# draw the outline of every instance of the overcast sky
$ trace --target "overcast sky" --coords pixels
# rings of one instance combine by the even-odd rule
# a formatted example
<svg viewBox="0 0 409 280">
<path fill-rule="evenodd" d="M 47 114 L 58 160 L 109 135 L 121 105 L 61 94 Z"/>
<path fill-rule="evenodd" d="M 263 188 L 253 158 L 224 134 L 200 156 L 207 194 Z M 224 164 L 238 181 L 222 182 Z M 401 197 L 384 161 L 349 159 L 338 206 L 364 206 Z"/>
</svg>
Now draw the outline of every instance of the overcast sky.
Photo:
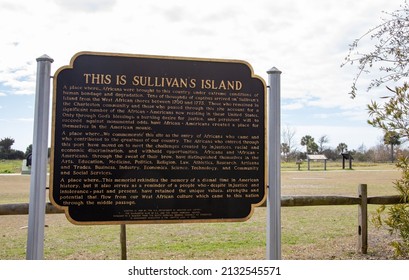
<svg viewBox="0 0 409 280">
<path fill-rule="evenodd" d="M 368 148 L 380 142 L 381 132 L 367 125 L 366 104 L 384 91 L 383 87 L 367 94 L 363 85 L 356 99 L 351 99 L 348 93 L 357 68 L 340 66 L 348 52 L 349 44 L 380 22 L 385 15 L 381 11 L 395 11 L 405 0 L 226 0 L 208 1 L 178 0 L 39 0 L 33 1 L 11 0 L 0 0 L 0 48 L 2 52 L 0 59 L 0 138 L 10 137 L 15 139 L 14 149 L 25 150 L 32 141 L 36 64 L 36 58 L 46 54 L 53 58 L 52 74 L 61 66 L 68 65 L 72 56 L 79 51 L 89 51 L 246 60 L 251 64 L 256 74 L 267 80 L 266 71 L 274 66 L 281 70 L 282 126 L 295 130 L 297 142 L 307 133 L 317 139 L 326 134 L 329 139 L 328 146 L 335 147 L 342 142 L 346 143 L 349 149 L 357 149 L 362 143 Z"/>
</svg>

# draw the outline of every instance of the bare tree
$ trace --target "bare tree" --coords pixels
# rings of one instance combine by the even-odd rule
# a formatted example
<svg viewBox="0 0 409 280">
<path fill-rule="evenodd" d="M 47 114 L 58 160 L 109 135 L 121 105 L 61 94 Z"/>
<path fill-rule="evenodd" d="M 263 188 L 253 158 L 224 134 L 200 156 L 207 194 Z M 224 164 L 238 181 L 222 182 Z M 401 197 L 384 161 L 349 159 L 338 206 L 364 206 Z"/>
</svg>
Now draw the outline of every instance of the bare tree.
<svg viewBox="0 0 409 280">
<path fill-rule="evenodd" d="M 296 130 L 292 128 L 287 125 L 282 130 L 281 134 L 282 141 L 282 145 L 285 144 L 285 146 L 287 153 L 287 157 L 288 159 L 288 155 L 295 153 L 297 149 L 297 144 L 295 140 L 295 138 Z"/>
<path fill-rule="evenodd" d="M 324 135 L 320 137 L 318 141 L 319 148 L 319 152 L 322 153 L 324 149 L 324 144 L 325 144 L 329 142 L 329 139 L 327 135 Z"/>
<path fill-rule="evenodd" d="M 290 150 L 288 144 L 284 143 L 282 143 L 281 146 L 281 152 L 283 155 L 285 161 L 288 161 L 289 159 L 288 154 L 289 156 Z"/>
<path fill-rule="evenodd" d="M 347 64 L 356 65 L 358 69 L 357 73 L 353 79 L 350 93 L 353 98 L 357 93 L 357 84 L 362 74 L 375 73 L 376 76 L 370 82 L 367 89 L 369 90 L 380 85 L 385 85 L 389 82 L 397 82 L 398 80 L 405 79 L 409 76 L 409 54 L 408 50 L 409 42 L 409 36 L 407 36 L 409 29 L 409 4 L 405 0 L 400 8 L 392 12 L 384 12 L 385 16 L 381 23 L 368 31 L 350 45 L 350 49 L 342 66 Z M 373 42 L 371 50 L 366 49 L 364 39 L 368 39 Z M 360 48 L 361 44 L 364 47 Z"/>
</svg>

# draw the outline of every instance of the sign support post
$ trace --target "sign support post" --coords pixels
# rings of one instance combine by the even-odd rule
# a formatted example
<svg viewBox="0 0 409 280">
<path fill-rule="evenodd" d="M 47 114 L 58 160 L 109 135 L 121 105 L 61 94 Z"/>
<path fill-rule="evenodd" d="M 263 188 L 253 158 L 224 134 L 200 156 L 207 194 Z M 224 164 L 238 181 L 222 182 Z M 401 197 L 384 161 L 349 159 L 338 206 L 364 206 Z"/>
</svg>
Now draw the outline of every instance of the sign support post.
<svg viewBox="0 0 409 280">
<path fill-rule="evenodd" d="M 127 260 L 127 255 L 126 234 L 126 224 L 121 224 L 120 227 L 120 235 L 121 253 L 121 260 Z"/>
<path fill-rule="evenodd" d="M 281 71 L 274 67 L 267 71 L 268 75 L 269 92 L 268 121 L 268 159 L 269 163 L 268 174 L 268 184 L 269 184 L 267 200 L 267 259 L 272 260 L 277 260 L 281 259 L 281 186 L 280 163 L 280 77 Z"/>
<path fill-rule="evenodd" d="M 34 130 L 33 143 L 32 163 L 30 187 L 29 219 L 28 224 L 28 233 L 26 257 L 27 260 L 43 259 L 44 243 L 45 210 L 46 188 L 47 165 L 48 153 L 48 134 L 49 112 L 50 90 L 50 78 L 51 64 L 54 60 L 45 54 L 37 59 L 36 97 L 35 102 Z"/>
</svg>

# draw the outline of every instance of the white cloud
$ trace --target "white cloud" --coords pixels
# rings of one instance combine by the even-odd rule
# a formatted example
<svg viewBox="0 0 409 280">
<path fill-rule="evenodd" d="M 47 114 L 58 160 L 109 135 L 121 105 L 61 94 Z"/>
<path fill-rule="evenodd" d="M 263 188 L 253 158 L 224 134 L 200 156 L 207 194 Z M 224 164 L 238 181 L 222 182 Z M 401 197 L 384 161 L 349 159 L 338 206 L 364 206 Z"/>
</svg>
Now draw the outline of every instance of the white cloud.
<svg viewBox="0 0 409 280">
<path fill-rule="evenodd" d="M 306 103 L 300 102 L 293 102 L 295 103 L 286 104 L 281 107 L 283 111 L 284 110 L 290 110 L 290 111 L 294 110 L 298 110 L 304 108 L 305 104 Z"/>
<path fill-rule="evenodd" d="M 115 4 L 117 0 L 68 0 L 70 1 L 64 0 L 53 0 L 57 5 L 61 7 L 62 10 L 69 10 L 82 12 L 86 13 L 87 12 L 94 12 L 110 10 Z"/>
<path fill-rule="evenodd" d="M 0 57 L 0 85 L 5 98 L 15 94 L 34 94 L 35 88 L 36 58 L 46 53 L 53 58 L 52 72 L 67 64 L 75 53 L 85 50 L 111 52 L 179 56 L 244 59 L 252 65 L 256 74 L 267 80 L 266 71 L 274 66 L 282 71 L 281 84 L 284 113 L 297 113 L 305 107 L 315 111 L 314 116 L 322 119 L 341 118 L 366 122 L 366 106 L 372 98 L 382 93 L 382 88 L 367 94 L 363 91 L 354 101 L 347 95 L 356 69 L 352 67 L 339 68 L 352 41 L 380 22 L 382 10 L 392 11 L 398 8 L 403 0 L 390 0 L 386 2 L 381 0 L 316 0 L 312 1 L 298 0 L 251 0 L 210 0 L 206 1 L 174 0 L 139 1 L 127 0 L 38 0 L 34 1 L 14 0 L 1 0 L 0 35 L 3 39 L 0 43 L 4 55 Z M 333 110 L 332 115 L 327 110 Z"/>
<path fill-rule="evenodd" d="M 21 122 L 31 122 L 31 124 L 34 120 L 34 118 L 20 118 L 16 119 L 16 121 Z"/>
<path fill-rule="evenodd" d="M 349 126 L 336 126 L 314 125 L 304 125 L 300 126 L 296 126 L 296 139 L 300 140 L 303 136 L 307 135 L 311 135 L 316 141 L 320 137 L 324 135 L 328 136 L 329 140 L 328 146 L 335 148 L 339 143 L 347 143 L 349 150 L 356 149 L 363 144 L 369 148 L 379 144 L 380 140 L 382 136 L 382 132 L 378 129 L 368 126 L 353 127 Z"/>
</svg>

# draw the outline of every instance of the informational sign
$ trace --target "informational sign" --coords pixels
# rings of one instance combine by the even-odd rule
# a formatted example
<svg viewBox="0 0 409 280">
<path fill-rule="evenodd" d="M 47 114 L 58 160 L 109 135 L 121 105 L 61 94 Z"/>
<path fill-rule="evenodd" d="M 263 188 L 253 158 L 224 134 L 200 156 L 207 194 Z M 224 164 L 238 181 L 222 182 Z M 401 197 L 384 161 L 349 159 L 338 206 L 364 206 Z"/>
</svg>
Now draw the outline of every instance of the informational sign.
<svg viewBox="0 0 409 280">
<path fill-rule="evenodd" d="M 244 61 L 184 58 L 81 52 L 73 57 L 70 64 L 59 69 L 54 76 L 54 87 L 50 199 L 54 205 L 64 209 L 69 220 L 76 224 L 97 224 L 242 221 L 250 217 L 255 206 L 262 203 L 266 194 L 266 131 L 265 114 L 266 98 L 264 81 L 253 74 L 251 66 Z"/>
</svg>

